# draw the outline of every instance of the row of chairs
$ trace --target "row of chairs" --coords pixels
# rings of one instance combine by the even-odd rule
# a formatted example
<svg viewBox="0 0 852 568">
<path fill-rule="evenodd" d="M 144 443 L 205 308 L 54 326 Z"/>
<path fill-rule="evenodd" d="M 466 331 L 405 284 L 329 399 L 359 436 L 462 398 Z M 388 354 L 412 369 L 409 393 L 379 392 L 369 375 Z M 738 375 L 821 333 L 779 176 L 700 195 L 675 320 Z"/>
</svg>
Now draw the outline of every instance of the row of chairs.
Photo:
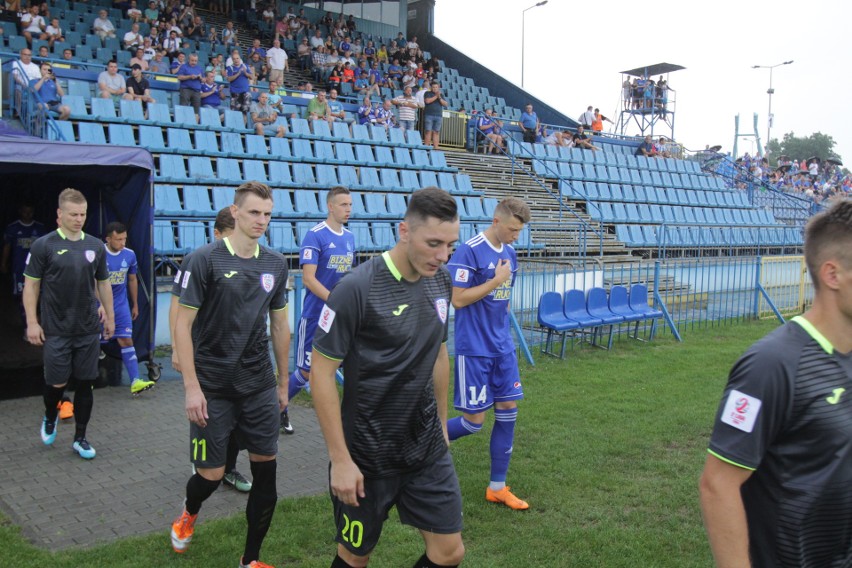
<svg viewBox="0 0 852 568">
<path fill-rule="evenodd" d="M 740 248 L 797 247 L 802 245 L 803 241 L 801 230 L 793 227 L 692 227 L 638 224 L 618 224 L 616 228 L 616 237 L 628 247 L 643 248 L 692 248 L 709 247 Z"/>
<path fill-rule="evenodd" d="M 762 209 L 739 209 L 723 207 L 700 207 L 676 205 L 672 206 L 625 203 L 612 203 L 600 202 L 589 204 L 588 211 L 591 217 L 604 223 L 659 223 L 690 225 L 705 225 L 722 224 L 743 226 L 758 225 L 774 225 L 776 222 L 769 211 Z"/>
<path fill-rule="evenodd" d="M 739 191 L 720 191 L 697 189 L 669 188 L 638 185 L 634 185 L 630 183 L 615 183 L 584 181 L 575 180 L 573 181 L 561 181 L 560 186 L 561 194 L 570 199 L 577 199 L 598 202 L 640 203 L 670 205 L 686 205 L 720 207 L 745 208 L 752 207 L 745 192 Z"/>
<path fill-rule="evenodd" d="M 186 185 L 179 189 L 176 185 L 155 184 L 154 189 L 155 217 L 210 217 L 233 202 L 233 187 L 213 186 L 212 191 L 206 186 Z M 294 191 L 275 189 L 273 193 L 273 217 L 284 219 L 302 219 L 325 218 L 327 214 L 326 200 L 327 190 L 315 190 L 298 189 Z M 366 192 L 351 192 L 352 202 L 351 219 L 402 219 L 407 207 L 407 195 L 399 193 Z M 456 196 L 456 201 L 459 208 L 460 219 L 464 222 L 483 222 L 492 220 L 497 203 L 496 198 L 463 197 Z"/>
<path fill-rule="evenodd" d="M 109 143 L 115 145 L 144 147 L 153 153 L 179 154 L 185 156 L 200 155 L 211 157 L 246 159 L 276 160 L 317 164 L 362 166 L 451 173 L 457 171 L 447 166 L 443 152 L 418 149 L 379 147 L 358 143 L 314 141 L 303 139 L 278 138 L 232 132 L 219 132 L 171 128 L 164 129 L 158 126 L 137 126 L 108 122 L 105 135 L 103 125 L 98 122 L 76 122 L 77 134 L 74 133 L 74 122 L 58 125 L 59 130 L 66 139 L 95 144 L 107 144 L 107 133 Z"/>
<path fill-rule="evenodd" d="M 182 256 L 213 241 L 213 221 L 154 219 L 154 253 L 159 259 L 159 264 L 170 263 L 169 257 Z M 398 223 L 389 221 L 350 221 L 346 227 L 354 234 L 356 251 L 360 253 L 371 253 L 390 249 L 396 244 Z M 285 254 L 295 254 L 299 252 L 299 245 L 309 230 L 316 225 L 316 220 L 296 222 L 274 219 L 270 224 L 266 234 L 259 242 Z M 487 228 L 490 224 L 477 224 L 464 222 L 460 224 L 459 242 L 464 242 Z M 521 234 L 515 248 L 526 248 L 532 246 L 528 229 Z"/>
<path fill-rule="evenodd" d="M 553 342 L 557 336 L 561 339 L 561 349 L 558 356 L 564 359 L 567 334 L 580 332 L 586 329 L 592 329 L 592 343 L 594 344 L 603 327 L 609 327 L 608 350 L 612 347 L 614 326 L 622 323 L 635 324 L 635 329 L 632 337 L 638 339 L 638 327 L 641 322 L 651 320 L 649 340 L 653 339 L 656 327 L 656 320 L 663 316 L 663 312 L 650 306 L 648 302 L 648 290 L 645 284 L 633 284 L 629 291 L 623 286 L 612 286 L 608 295 L 604 288 L 597 287 L 589 289 L 588 294 L 582 290 L 568 290 L 564 295 L 556 291 L 545 292 L 540 299 L 538 309 L 538 323 L 547 333 L 545 341 L 542 345 L 542 353 L 557 356 L 553 350 Z"/>
<path fill-rule="evenodd" d="M 192 184 L 206 181 L 211 184 L 238 185 L 247 180 L 256 180 L 278 188 L 329 188 L 335 185 L 344 185 L 353 190 L 366 190 L 400 192 L 409 193 L 416 189 L 433 186 L 439 187 L 455 195 L 481 195 L 472 186 L 470 177 L 466 174 L 456 174 L 430 171 L 398 170 L 387 168 L 378 169 L 370 167 L 340 166 L 271 160 L 267 162 L 260 160 L 241 160 L 229 158 L 216 158 L 215 162 L 206 156 L 190 156 L 185 160 L 181 154 L 160 154 L 156 161 L 158 165 L 155 176 L 155 182 L 167 184 Z"/>
<path fill-rule="evenodd" d="M 699 166 L 698 162 L 671 158 L 648 158 L 644 156 L 636 156 L 631 152 L 636 149 L 621 145 L 605 144 L 605 150 L 595 151 L 573 147 L 569 148 L 565 147 L 535 143 L 519 142 L 512 140 L 509 150 L 523 157 L 535 156 L 536 161 L 561 162 L 584 164 L 588 163 L 607 166 L 624 167 L 632 169 L 683 174 L 704 175 Z M 631 153 L 623 153 L 620 148 L 627 148 Z M 511 147 L 515 145 L 520 146 L 521 150 Z M 550 169 L 556 169 L 552 164 Z"/>
<path fill-rule="evenodd" d="M 721 178 L 696 174 L 684 174 L 653 171 L 646 169 L 632 169 L 625 166 L 607 166 L 599 164 L 559 162 L 551 161 L 546 163 L 538 160 L 533 160 L 533 169 L 537 176 L 548 178 L 558 178 L 562 180 L 599 182 L 608 183 L 623 183 L 650 187 L 697 190 L 730 191 Z"/>
</svg>

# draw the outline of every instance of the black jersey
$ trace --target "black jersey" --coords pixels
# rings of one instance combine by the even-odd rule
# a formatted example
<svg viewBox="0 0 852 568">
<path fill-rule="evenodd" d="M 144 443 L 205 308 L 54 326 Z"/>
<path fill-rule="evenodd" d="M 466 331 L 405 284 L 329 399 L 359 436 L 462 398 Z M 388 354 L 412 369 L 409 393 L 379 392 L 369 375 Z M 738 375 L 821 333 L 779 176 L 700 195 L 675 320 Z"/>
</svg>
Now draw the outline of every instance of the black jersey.
<svg viewBox="0 0 852 568">
<path fill-rule="evenodd" d="M 754 567 L 852 567 L 852 362 L 849 355 L 837 354 L 830 343 L 804 318 L 800 317 L 773 332 L 750 348 L 733 367 L 718 413 L 708 451 L 725 462 L 755 471 L 741 489 L 747 515 L 752 562 Z"/>
<path fill-rule="evenodd" d="M 95 292 L 95 280 L 102 281 L 110 280 L 107 268 L 105 248 L 100 240 L 81 232 L 80 240 L 68 240 L 60 228 L 38 239 L 32 244 L 24 274 L 28 278 L 40 281 L 40 323 L 45 335 L 62 336 L 94 335 L 100 333 L 100 324 L 97 312 L 98 304 Z"/>
<path fill-rule="evenodd" d="M 197 249 L 184 263 L 181 284 L 180 305 L 199 310 L 192 331 L 196 372 L 202 391 L 206 394 L 225 396 L 245 396 L 273 386 L 276 382 L 268 347 L 267 318 L 270 311 L 286 309 L 288 296 L 287 287 L 288 272 L 284 256 L 259 244 L 253 257 L 245 259 L 235 254 L 227 238 Z"/>
<path fill-rule="evenodd" d="M 357 267 L 337 284 L 320 314 L 313 346 L 318 352 L 331 359 L 342 360 L 345 378 L 342 411 L 343 428 L 349 453 L 366 477 L 383 477 L 414 470 L 429 464 L 447 451 L 437 410 L 432 375 L 441 344 L 447 340 L 449 302 L 452 294 L 449 273 L 443 268 L 433 277 L 421 278 L 415 282 L 406 281 L 395 267 L 387 252 Z"/>
</svg>

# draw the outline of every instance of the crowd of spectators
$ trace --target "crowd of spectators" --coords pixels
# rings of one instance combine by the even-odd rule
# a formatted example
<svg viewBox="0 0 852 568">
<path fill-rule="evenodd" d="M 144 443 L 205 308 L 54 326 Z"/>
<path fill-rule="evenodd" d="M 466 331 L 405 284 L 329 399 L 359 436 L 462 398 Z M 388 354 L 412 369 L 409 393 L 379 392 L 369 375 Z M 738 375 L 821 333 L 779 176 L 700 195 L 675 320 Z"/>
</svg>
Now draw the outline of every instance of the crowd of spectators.
<svg viewBox="0 0 852 568">
<path fill-rule="evenodd" d="M 735 180 L 736 188 L 745 189 L 755 182 L 768 184 L 781 191 L 810 199 L 819 204 L 835 197 L 847 197 L 852 191 L 852 174 L 845 172 L 841 166 L 830 161 L 815 158 L 805 159 L 790 159 L 785 156 L 779 157 L 776 168 L 770 167 L 768 159 L 764 157 L 752 156 L 747 152 L 738 162 L 741 167 L 740 172 L 748 172 L 749 175 L 739 174 Z"/>
<path fill-rule="evenodd" d="M 668 94 L 671 89 L 662 75 L 655 81 L 649 77 L 634 77 L 632 81 L 627 77 L 623 83 L 623 90 L 622 97 L 624 104 L 624 110 L 641 110 L 659 112 L 665 117 L 668 101 Z"/>
</svg>

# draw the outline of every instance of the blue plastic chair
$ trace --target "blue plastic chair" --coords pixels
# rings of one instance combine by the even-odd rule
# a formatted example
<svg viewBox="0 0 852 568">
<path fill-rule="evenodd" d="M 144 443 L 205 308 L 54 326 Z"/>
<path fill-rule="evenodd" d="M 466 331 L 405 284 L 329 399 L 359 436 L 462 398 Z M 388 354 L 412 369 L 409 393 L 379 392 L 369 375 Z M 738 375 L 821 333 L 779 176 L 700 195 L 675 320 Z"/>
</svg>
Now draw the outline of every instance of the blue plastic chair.
<svg viewBox="0 0 852 568">
<path fill-rule="evenodd" d="M 115 146 L 135 146 L 136 144 L 131 125 L 110 123 L 107 128 L 109 135 L 109 144 Z"/>
<path fill-rule="evenodd" d="M 207 186 L 184 186 L 183 190 L 184 202 L 184 208 L 189 215 L 201 217 L 209 217 L 215 215 L 208 191 Z"/>
<path fill-rule="evenodd" d="M 325 216 L 320 210 L 318 205 L 316 192 L 309 190 L 294 190 L 295 211 L 304 217 L 311 218 L 320 218 Z"/>
<path fill-rule="evenodd" d="M 294 209 L 291 194 L 289 191 L 281 189 L 273 189 L 273 205 L 272 216 L 275 218 L 296 218 L 298 216 Z"/>
<path fill-rule="evenodd" d="M 169 217 L 186 215 L 186 211 L 182 207 L 176 186 L 172 185 L 167 185 L 155 184 L 154 189 L 154 214 L 158 216 L 164 216 Z"/>
<path fill-rule="evenodd" d="M 663 317 L 663 312 L 650 306 L 648 302 L 648 290 L 646 285 L 642 284 L 633 284 L 630 289 L 629 300 L 628 300 L 630 308 L 635 312 L 642 315 L 645 320 L 652 320 L 651 328 L 649 334 L 649 341 L 653 340 L 656 328 L 656 320 Z M 633 337 L 638 339 L 638 322 Z"/>
<path fill-rule="evenodd" d="M 588 328 L 592 328 L 594 337 L 594 330 L 603 324 L 601 319 L 592 316 L 587 312 L 585 293 L 581 290 L 570 290 L 565 293 L 563 301 L 563 313 L 567 319 L 577 322 L 579 329 Z"/>
<path fill-rule="evenodd" d="M 106 139 L 104 133 L 103 125 L 99 123 L 89 122 L 81 122 L 78 124 L 79 136 L 79 141 L 85 143 L 106 145 Z"/>
<path fill-rule="evenodd" d="M 624 321 L 624 317 L 615 313 L 611 312 L 608 306 L 608 300 L 606 290 L 597 287 L 589 290 L 587 298 L 587 310 L 591 316 L 601 319 L 604 325 L 610 325 L 610 333 L 606 349 L 611 349 L 613 340 L 614 325 Z"/>
<path fill-rule="evenodd" d="M 269 227 L 269 243 L 271 247 L 279 252 L 287 254 L 299 253 L 299 248 L 294 236 L 292 223 L 280 221 L 271 221 Z"/>
<path fill-rule="evenodd" d="M 556 356 L 551 347 L 554 336 L 559 336 L 561 339 L 561 349 L 559 355 L 560 359 L 564 359 L 567 331 L 571 330 L 578 329 L 580 325 L 577 321 L 571 320 L 564 315 L 562 294 L 555 292 L 545 292 L 540 299 L 538 309 L 538 321 L 539 325 L 547 330 L 546 339 L 541 348 L 541 352 L 549 355 Z"/>
</svg>

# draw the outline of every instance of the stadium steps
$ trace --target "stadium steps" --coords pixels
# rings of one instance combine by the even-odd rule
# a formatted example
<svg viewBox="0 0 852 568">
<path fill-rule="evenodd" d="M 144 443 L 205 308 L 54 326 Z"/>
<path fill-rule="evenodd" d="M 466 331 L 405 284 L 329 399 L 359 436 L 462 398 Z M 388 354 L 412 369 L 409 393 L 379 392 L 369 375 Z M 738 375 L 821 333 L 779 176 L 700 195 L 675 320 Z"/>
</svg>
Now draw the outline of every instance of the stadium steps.
<svg viewBox="0 0 852 568">
<path fill-rule="evenodd" d="M 510 161 L 505 157 L 470 153 L 462 150 L 442 148 L 445 153 L 448 166 L 457 168 L 460 173 L 468 174 L 475 190 L 482 192 L 483 196 L 501 199 L 508 197 L 519 197 L 529 205 L 532 213 L 532 241 L 545 244 L 542 256 L 549 257 L 577 256 L 582 237 L 575 231 L 558 230 L 558 210 L 553 196 L 524 174 L 512 174 Z M 568 204 L 575 214 L 593 228 L 603 233 L 603 254 L 607 262 L 612 261 L 630 262 L 632 258 L 630 250 L 612 234 L 608 234 L 599 222 L 593 220 L 574 204 Z M 587 255 L 597 256 L 601 242 L 599 236 L 590 230 L 585 233 Z M 569 212 L 566 218 L 575 219 Z M 554 194 L 559 194 L 555 188 L 551 188 Z"/>
</svg>

